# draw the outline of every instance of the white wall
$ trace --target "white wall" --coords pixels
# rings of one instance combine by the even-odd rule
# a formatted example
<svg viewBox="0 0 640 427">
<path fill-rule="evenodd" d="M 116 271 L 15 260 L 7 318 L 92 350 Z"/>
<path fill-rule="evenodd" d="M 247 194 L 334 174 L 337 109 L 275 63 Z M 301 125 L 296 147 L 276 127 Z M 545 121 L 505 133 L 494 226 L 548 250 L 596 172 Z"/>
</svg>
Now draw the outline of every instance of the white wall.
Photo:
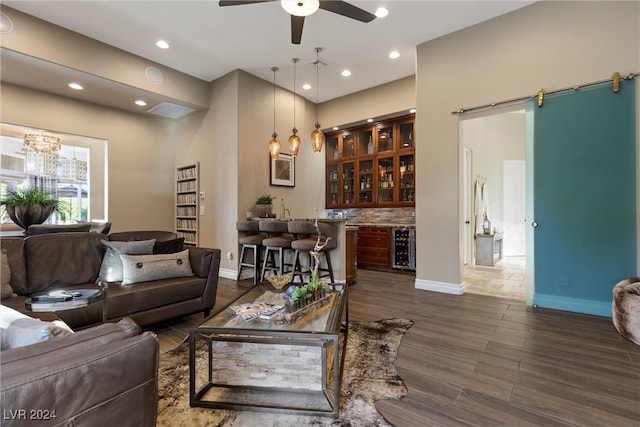
<svg viewBox="0 0 640 427">
<path fill-rule="evenodd" d="M 433 41 L 418 46 L 416 82 L 417 96 L 417 144 L 416 153 L 417 177 L 416 214 L 418 264 L 416 286 L 425 289 L 435 289 L 456 293 L 462 292 L 462 189 L 460 179 L 462 152 L 459 142 L 459 117 L 450 113 L 458 109 L 536 94 L 539 87 L 552 90 L 608 78 L 616 70 L 624 75 L 640 69 L 639 2 L 539 2 L 530 6 Z"/>
</svg>

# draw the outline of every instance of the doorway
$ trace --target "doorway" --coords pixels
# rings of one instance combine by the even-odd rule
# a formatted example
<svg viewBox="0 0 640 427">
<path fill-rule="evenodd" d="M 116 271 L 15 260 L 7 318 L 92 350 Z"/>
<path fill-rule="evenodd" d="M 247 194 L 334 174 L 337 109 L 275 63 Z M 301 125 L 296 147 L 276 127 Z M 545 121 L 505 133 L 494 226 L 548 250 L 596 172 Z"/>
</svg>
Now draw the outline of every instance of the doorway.
<svg viewBox="0 0 640 427">
<path fill-rule="evenodd" d="M 463 269 L 466 292 L 524 301 L 526 296 L 526 243 L 525 196 L 526 192 L 525 165 L 525 144 L 526 128 L 524 106 L 520 105 L 482 113 L 465 115 L 460 122 L 460 132 L 463 149 L 463 215 L 464 219 L 462 240 L 464 264 Z M 482 213 L 477 216 L 478 210 L 475 191 L 478 180 L 485 185 L 482 210 L 487 212 L 491 230 L 502 236 L 503 255 L 502 260 L 495 256 L 494 266 L 476 265 L 475 247 L 476 241 L 474 235 L 483 226 L 476 228 L 478 219 L 482 220 Z"/>
</svg>

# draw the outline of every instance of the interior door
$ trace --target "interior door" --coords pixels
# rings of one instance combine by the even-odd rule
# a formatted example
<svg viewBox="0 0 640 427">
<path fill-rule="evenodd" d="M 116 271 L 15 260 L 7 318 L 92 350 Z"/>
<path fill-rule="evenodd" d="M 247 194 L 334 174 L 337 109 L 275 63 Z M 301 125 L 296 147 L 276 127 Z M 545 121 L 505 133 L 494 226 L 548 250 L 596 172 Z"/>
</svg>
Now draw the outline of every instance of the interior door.
<svg viewBox="0 0 640 427">
<path fill-rule="evenodd" d="M 533 168 L 533 218 L 528 219 L 533 224 L 534 282 L 533 304 L 545 307 L 605 316 L 611 316 L 611 295 L 613 287 L 619 280 L 636 275 L 636 145 L 635 80 L 620 81 L 620 91 L 614 94 L 611 84 L 591 87 L 553 96 L 545 96 L 542 108 L 532 101 L 527 104 L 528 120 L 533 119 L 528 133 L 527 144 L 532 143 L 532 156 L 527 157 L 528 166 Z"/>
</svg>

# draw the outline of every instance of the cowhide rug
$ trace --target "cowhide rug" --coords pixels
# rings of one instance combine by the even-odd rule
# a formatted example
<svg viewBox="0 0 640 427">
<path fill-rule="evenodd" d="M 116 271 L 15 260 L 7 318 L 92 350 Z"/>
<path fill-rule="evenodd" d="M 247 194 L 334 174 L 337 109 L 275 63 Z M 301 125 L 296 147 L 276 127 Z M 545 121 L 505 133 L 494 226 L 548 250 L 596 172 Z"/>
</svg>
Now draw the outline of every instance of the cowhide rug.
<svg viewBox="0 0 640 427">
<path fill-rule="evenodd" d="M 407 389 L 394 366 L 401 340 L 404 334 L 414 322 L 407 319 L 391 319 L 372 322 L 350 322 L 349 327 L 341 394 L 339 418 L 294 415 L 246 411 L 218 410 L 202 408 L 190 408 L 189 403 L 189 350 L 187 341 L 175 349 L 160 356 L 159 379 L 159 401 L 157 426 L 175 427 L 210 426 L 238 427 L 313 426 L 391 426 L 376 410 L 374 402 L 380 399 L 398 399 L 406 395 Z"/>
</svg>

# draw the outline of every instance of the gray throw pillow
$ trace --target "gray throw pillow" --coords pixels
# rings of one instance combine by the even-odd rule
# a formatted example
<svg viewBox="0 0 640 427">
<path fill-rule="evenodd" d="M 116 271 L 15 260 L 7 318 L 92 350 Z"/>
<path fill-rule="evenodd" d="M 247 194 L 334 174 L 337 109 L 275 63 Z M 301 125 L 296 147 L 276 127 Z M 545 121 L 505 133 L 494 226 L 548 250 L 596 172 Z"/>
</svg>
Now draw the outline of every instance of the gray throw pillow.
<svg viewBox="0 0 640 427">
<path fill-rule="evenodd" d="M 128 255 L 124 254 L 120 256 L 123 268 L 123 278 L 122 285 L 126 285 L 141 282 L 179 277 L 192 276 L 193 274 L 189 258 L 189 250 L 187 249 L 181 252 L 170 254 L 142 255 Z"/>
<path fill-rule="evenodd" d="M 99 279 L 108 282 L 121 282 L 123 278 L 122 262 L 120 258 L 120 254 L 151 254 L 155 243 L 155 239 L 150 240 L 134 241 L 110 241 L 100 240 L 106 248 L 100 271 Z"/>
</svg>

